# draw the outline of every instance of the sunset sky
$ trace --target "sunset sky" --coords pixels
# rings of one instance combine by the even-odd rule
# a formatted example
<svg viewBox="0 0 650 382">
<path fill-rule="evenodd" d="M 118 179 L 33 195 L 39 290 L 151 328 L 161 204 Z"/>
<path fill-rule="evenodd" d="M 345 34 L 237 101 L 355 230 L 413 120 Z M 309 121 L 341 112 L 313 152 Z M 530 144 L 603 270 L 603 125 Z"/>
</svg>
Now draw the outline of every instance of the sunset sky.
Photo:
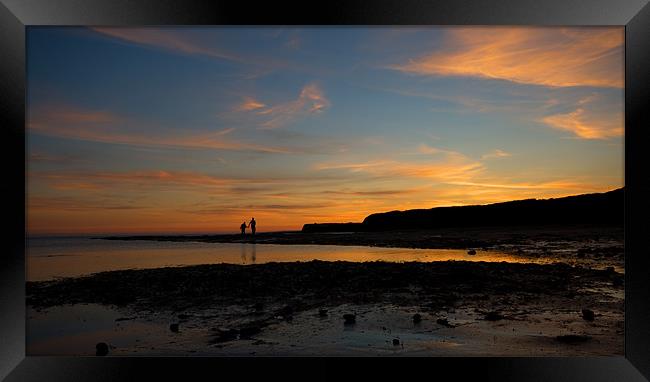
<svg viewBox="0 0 650 382">
<path fill-rule="evenodd" d="M 237 232 L 241 222 L 255 216 L 259 231 L 300 229 L 304 223 L 360 221 L 373 212 L 456 205 L 481 204 L 517 199 L 554 197 L 612 190 L 624 185 L 623 155 L 624 31 L 622 27 L 570 28 L 495 27 L 343 28 L 335 27 L 281 28 L 208 27 L 142 28 L 28 27 L 27 40 L 27 229 L 30 234 L 69 233 Z"/>
</svg>

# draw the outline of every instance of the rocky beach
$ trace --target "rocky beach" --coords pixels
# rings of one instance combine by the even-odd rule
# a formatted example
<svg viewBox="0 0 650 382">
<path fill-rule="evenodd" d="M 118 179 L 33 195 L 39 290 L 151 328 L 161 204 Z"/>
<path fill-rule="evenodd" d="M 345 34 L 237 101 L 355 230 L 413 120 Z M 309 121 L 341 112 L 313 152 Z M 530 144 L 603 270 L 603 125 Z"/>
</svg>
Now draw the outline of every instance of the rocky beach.
<svg viewBox="0 0 650 382">
<path fill-rule="evenodd" d="M 532 263 L 450 261 L 430 262 L 369 262 L 315 261 L 254 264 L 217 264 L 101 272 L 86 276 L 27 283 L 27 301 L 31 317 L 36 322 L 57 310 L 88 305 L 105 307 L 115 316 L 102 335 L 91 336 L 82 354 L 96 354 L 95 341 L 106 344 L 108 355 L 165 355 L 182 354 L 229 355 L 588 355 L 623 355 L 624 319 L 624 268 L 622 228 L 576 226 L 551 229 L 512 229 L 502 232 L 496 228 L 453 233 L 449 230 L 371 233 L 295 234 L 282 233 L 259 235 L 256 242 L 312 243 L 460 248 L 481 252 L 498 249 L 530 258 Z M 149 237 L 150 240 L 236 240 L 234 236 Z M 116 331 L 130 334 L 117 347 L 110 339 Z M 566 260 L 540 264 L 531 260 L 550 257 Z M 38 346 L 34 345 L 31 353 L 39 353 Z"/>
</svg>

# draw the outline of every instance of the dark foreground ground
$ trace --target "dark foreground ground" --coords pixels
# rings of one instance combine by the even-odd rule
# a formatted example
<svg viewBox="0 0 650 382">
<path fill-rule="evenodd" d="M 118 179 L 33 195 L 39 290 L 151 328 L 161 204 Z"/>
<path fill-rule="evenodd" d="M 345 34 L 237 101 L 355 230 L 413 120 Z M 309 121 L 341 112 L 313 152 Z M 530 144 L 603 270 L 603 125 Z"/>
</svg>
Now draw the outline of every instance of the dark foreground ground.
<svg viewBox="0 0 650 382">
<path fill-rule="evenodd" d="M 402 263 L 361 263 L 312 261 L 304 263 L 273 263 L 254 265 L 204 265 L 187 267 L 105 272 L 86 277 L 27 284 L 27 303 L 34 314 L 46 315 L 49 308 L 66 304 L 101 304 L 111 306 L 123 316 L 115 319 L 122 330 L 138 323 L 156 324 L 165 330 L 120 347 L 110 346 L 111 354 L 133 354 L 288 355 L 623 355 L 624 275 L 611 270 L 595 270 L 561 264 L 548 265 L 468 262 Z"/>
</svg>

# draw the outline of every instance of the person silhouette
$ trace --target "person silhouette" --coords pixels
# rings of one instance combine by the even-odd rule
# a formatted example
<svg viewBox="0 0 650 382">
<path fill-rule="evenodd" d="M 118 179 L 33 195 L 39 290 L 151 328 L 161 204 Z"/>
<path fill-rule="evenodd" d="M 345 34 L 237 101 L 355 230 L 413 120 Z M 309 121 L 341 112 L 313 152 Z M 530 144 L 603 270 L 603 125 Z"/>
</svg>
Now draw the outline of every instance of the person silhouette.
<svg viewBox="0 0 650 382">
<path fill-rule="evenodd" d="M 240 227 L 241 231 L 241 235 L 243 236 L 245 235 L 245 231 L 247 227 L 246 222 L 243 222 Z"/>
<path fill-rule="evenodd" d="M 251 229 L 252 234 L 254 237 L 256 230 L 256 222 L 254 218 L 254 217 L 250 220 L 249 226 Z"/>
</svg>

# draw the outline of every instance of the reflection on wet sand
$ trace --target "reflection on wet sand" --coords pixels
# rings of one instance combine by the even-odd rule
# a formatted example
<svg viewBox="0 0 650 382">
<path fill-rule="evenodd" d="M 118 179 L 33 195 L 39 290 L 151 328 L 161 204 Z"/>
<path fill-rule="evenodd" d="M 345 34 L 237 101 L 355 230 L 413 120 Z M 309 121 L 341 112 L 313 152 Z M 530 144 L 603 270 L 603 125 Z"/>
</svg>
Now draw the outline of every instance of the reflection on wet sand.
<svg viewBox="0 0 650 382">
<path fill-rule="evenodd" d="M 250 249 L 251 256 L 250 254 L 250 264 L 255 264 L 256 262 L 256 243 L 249 244 L 243 243 L 241 243 L 240 246 L 241 260 L 241 264 L 245 265 L 249 262 L 247 261 L 248 257 L 248 253 Z"/>
</svg>

